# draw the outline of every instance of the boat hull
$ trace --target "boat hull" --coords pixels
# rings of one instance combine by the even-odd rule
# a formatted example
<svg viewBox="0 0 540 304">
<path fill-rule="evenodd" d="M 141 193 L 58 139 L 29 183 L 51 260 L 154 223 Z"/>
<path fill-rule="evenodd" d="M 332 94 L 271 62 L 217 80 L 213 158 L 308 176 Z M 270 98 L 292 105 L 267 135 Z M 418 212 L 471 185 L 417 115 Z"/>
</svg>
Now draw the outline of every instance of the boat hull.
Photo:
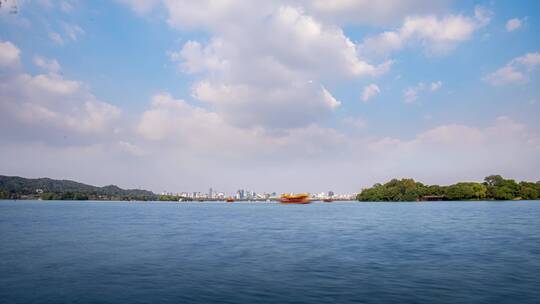
<svg viewBox="0 0 540 304">
<path fill-rule="evenodd" d="M 286 204 L 307 204 L 312 203 L 310 202 L 312 201 L 307 198 L 298 199 L 288 198 L 281 198 L 280 201 L 281 203 Z"/>
</svg>

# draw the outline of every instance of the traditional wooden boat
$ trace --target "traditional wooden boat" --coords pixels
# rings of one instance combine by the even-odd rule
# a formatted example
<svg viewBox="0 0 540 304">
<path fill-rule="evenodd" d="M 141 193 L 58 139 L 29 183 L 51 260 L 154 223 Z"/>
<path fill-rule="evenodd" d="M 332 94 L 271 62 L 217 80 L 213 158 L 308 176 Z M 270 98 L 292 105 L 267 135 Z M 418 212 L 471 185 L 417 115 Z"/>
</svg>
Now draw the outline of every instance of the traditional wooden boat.
<svg viewBox="0 0 540 304">
<path fill-rule="evenodd" d="M 308 194 L 285 194 L 280 197 L 280 202 L 286 204 L 307 204 L 311 203 L 311 201 Z"/>
<path fill-rule="evenodd" d="M 324 200 L 323 198 L 323 202 L 333 202 L 333 199 L 329 198 L 325 198 Z"/>
<path fill-rule="evenodd" d="M 226 200 L 226 202 L 231 203 L 235 201 L 234 198 L 230 197 L 229 196 Z"/>
</svg>

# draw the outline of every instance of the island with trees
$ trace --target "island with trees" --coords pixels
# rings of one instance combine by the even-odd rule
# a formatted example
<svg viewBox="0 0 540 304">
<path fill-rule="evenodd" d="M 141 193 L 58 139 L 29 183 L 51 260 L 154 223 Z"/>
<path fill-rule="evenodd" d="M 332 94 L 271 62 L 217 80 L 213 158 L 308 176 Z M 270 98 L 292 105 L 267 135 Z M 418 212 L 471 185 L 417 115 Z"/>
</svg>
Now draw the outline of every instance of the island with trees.
<svg viewBox="0 0 540 304">
<path fill-rule="evenodd" d="M 536 182 L 529 182 L 523 181 L 519 183 L 512 179 L 506 179 L 499 175 L 492 175 L 485 177 L 484 182 L 459 182 L 455 184 L 446 186 L 432 185 L 425 185 L 412 179 L 394 179 L 384 184 L 377 183 L 373 187 L 362 190 L 357 196 L 358 201 L 388 202 L 407 201 L 442 200 L 535 200 L 540 199 L 540 181 Z"/>
</svg>

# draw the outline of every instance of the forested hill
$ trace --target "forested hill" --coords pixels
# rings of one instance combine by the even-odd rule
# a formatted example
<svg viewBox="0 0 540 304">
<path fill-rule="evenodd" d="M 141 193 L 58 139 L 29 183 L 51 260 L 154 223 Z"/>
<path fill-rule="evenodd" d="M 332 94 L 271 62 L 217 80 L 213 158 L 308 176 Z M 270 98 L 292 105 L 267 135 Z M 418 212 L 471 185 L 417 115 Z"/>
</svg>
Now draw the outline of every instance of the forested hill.
<svg viewBox="0 0 540 304">
<path fill-rule="evenodd" d="M 447 186 L 431 185 L 425 185 L 412 179 L 394 179 L 384 184 L 376 184 L 372 187 L 363 190 L 356 198 L 361 201 L 405 201 L 428 200 L 525 200 L 538 200 L 540 197 L 540 181 L 536 182 L 529 182 L 523 181 L 519 183 L 512 179 L 506 179 L 499 175 L 492 175 L 485 178 L 483 183 L 475 182 L 462 182 Z"/>
<path fill-rule="evenodd" d="M 36 196 L 45 199 L 80 199 L 115 198 L 119 199 L 152 198 L 157 197 L 153 192 L 145 190 L 133 189 L 122 189 L 114 185 L 102 187 L 98 187 L 69 180 L 58 180 L 47 178 L 30 179 L 16 176 L 6 176 L 0 175 L 0 198 L 23 198 L 26 196 Z"/>
</svg>

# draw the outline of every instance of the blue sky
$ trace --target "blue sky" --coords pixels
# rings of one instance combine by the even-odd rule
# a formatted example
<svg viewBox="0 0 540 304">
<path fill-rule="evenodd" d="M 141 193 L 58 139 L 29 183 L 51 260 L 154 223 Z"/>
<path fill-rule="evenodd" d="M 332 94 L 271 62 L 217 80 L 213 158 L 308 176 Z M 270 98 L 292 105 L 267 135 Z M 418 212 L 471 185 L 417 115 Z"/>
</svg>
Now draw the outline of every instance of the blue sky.
<svg viewBox="0 0 540 304">
<path fill-rule="evenodd" d="M 538 1 L 429 1 L 413 0 L 372 3 L 362 0 L 314 1 L 302 0 L 254 2 L 238 0 L 210 1 L 129 0 L 107 1 L 3 1 L 0 16 L 0 62 L 2 123 L 0 156 L 1 174 L 68 178 L 101 185 L 113 183 L 126 187 L 144 187 L 156 191 L 202 191 L 210 187 L 227 192 L 246 187 L 258 191 L 333 191 L 352 192 L 392 177 L 413 177 L 427 183 L 450 183 L 459 180 L 480 180 L 487 174 L 498 173 L 517 179 L 539 180 L 540 125 L 537 118 L 540 111 L 539 69 L 540 64 L 539 5 Z M 9 13 L 15 5 L 18 13 Z"/>
</svg>

